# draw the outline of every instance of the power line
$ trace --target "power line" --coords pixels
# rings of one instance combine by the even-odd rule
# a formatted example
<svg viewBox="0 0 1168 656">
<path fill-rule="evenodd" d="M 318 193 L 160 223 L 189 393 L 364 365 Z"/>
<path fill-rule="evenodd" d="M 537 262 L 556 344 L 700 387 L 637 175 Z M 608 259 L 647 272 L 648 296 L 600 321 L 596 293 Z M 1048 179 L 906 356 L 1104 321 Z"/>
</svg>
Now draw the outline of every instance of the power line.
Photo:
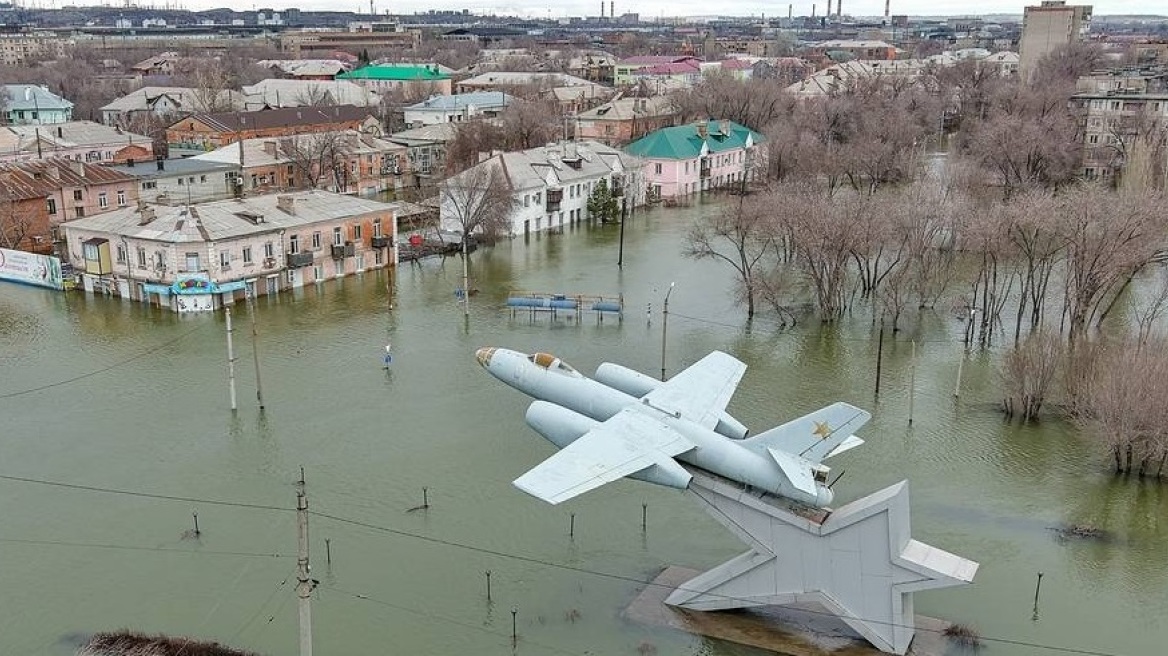
<svg viewBox="0 0 1168 656">
<path fill-rule="evenodd" d="M 260 615 L 271 601 L 295 574 L 295 569 L 294 569 L 284 577 L 274 588 L 260 605 L 255 612 L 231 637 L 227 642 L 232 643 L 241 636 Z"/>
<path fill-rule="evenodd" d="M 119 544 L 111 543 L 96 543 L 41 539 L 6 538 L 0 538 L 0 542 L 7 543 L 41 546 L 56 546 L 113 550 L 144 551 L 191 554 L 272 558 L 288 558 L 286 554 L 274 553 L 193 549 L 170 547 Z"/>
<path fill-rule="evenodd" d="M 0 399 L 7 399 L 61 386 L 98 375 L 137 360 L 148 355 L 152 354 L 186 338 L 204 327 L 200 325 L 173 338 L 130 357 L 93 371 L 70 378 L 18 391 L 0 394 Z"/>
<path fill-rule="evenodd" d="M 506 638 L 510 642 L 511 634 L 493 630 L 487 627 L 462 621 L 430 611 L 401 605 L 374 598 L 367 595 L 351 592 L 330 585 L 321 587 L 326 590 L 339 593 L 361 601 L 366 601 L 428 619 L 432 619 L 466 628 L 483 632 L 498 637 Z M 568 654 L 575 656 L 582 652 L 574 652 L 552 645 L 533 641 L 525 638 L 524 643 L 530 644 L 559 653 Z"/>
<path fill-rule="evenodd" d="M 444 539 L 427 536 L 316 511 L 310 511 L 311 514 L 324 518 L 398 536 L 412 538 L 435 544 L 467 550 L 474 552 L 562 570 L 585 574 L 607 579 L 647 586 L 665 588 L 670 590 L 679 589 L 674 586 L 641 579 L 636 577 L 600 571 L 472 545 Z M 1084 656 L 1124 656 L 1119 653 L 1049 645 L 1015 639 L 979 636 L 980 640 L 1016 646 L 1022 646 Z M 856 616 L 856 619 L 875 624 L 943 634 L 943 630 L 932 629 L 878 620 L 867 620 Z M 817 611 L 813 609 L 801 609 L 806 612 L 833 618 L 840 618 L 837 614 L 826 611 Z M 753 601 L 737 597 L 706 592 L 706 594 L 733 601 Z"/>
<path fill-rule="evenodd" d="M 0 480 L 37 484 L 75 490 L 95 492 L 161 500 L 176 501 L 191 503 L 276 511 L 295 512 L 293 508 L 269 505 L 206 499 L 202 498 L 161 494 L 102 487 L 0 474 Z"/>
<path fill-rule="evenodd" d="M 379 532 L 540 566 L 594 576 L 637 585 L 676 589 L 672 586 L 630 576 L 601 571 L 473 545 L 446 539 L 433 537 L 310 509 L 309 514 L 322 518 Z M 287 512 L 294 509 L 260 504 L 203 499 L 115 489 L 4 475 L 0 475 L 0 479 L 62 487 L 76 490 L 115 494 L 138 497 Z M 984 636 L 979 637 L 984 641 L 1085 656 L 1124 656 L 1119 653 L 1069 647 L 1062 647 L 1015 639 Z M 217 552 L 171 549 L 159 547 L 124 547 L 134 549 L 196 553 L 218 553 L 226 555 L 284 557 L 278 554 L 263 554 L 252 552 Z M 936 633 L 944 633 L 940 630 L 856 617 L 869 623 Z M 804 609 L 807 613 L 839 618 L 834 613 Z M 750 601 L 739 597 L 706 593 L 725 599 L 735 601 Z M 338 592 L 373 601 L 374 599 L 337 589 Z M 20 541 L 0 537 L 0 541 Z M 379 602 L 396 608 L 388 602 Z M 122 548 L 118 544 L 109 548 Z M 106 545 L 84 545 L 99 547 Z"/>
</svg>

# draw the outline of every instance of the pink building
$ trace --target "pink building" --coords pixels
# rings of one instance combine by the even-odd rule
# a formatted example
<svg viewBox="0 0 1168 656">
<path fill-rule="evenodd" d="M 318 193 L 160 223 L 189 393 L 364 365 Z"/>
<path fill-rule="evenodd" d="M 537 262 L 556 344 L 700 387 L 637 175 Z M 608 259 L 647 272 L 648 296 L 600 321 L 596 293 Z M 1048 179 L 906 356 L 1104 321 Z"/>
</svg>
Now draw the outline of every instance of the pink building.
<svg viewBox="0 0 1168 656">
<path fill-rule="evenodd" d="M 644 161 L 644 178 L 647 183 L 649 196 L 653 199 L 673 199 L 711 190 L 743 185 L 765 167 L 765 150 L 759 147 L 763 140 L 763 136 L 746 127 L 727 120 L 711 120 L 658 130 L 627 146 L 626 151 Z"/>
</svg>

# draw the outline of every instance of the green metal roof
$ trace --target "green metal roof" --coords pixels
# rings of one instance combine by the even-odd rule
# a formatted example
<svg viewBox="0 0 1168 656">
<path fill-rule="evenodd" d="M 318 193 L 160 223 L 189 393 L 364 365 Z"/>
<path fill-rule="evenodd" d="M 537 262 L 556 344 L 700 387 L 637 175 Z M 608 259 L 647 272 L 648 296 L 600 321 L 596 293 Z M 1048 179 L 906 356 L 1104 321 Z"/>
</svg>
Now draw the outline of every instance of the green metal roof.
<svg viewBox="0 0 1168 656">
<path fill-rule="evenodd" d="M 709 152 L 717 152 L 744 148 L 749 135 L 755 145 L 765 140 L 762 135 L 746 127 L 731 121 L 725 121 L 727 134 L 722 133 L 723 121 L 707 120 L 707 137 L 702 139 L 694 123 L 657 130 L 626 146 L 625 150 L 634 156 L 650 159 L 693 159 L 700 156 L 703 142 L 707 144 Z"/>
<path fill-rule="evenodd" d="M 419 80 L 424 81 L 449 79 L 449 75 L 439 71 L 436 66 L 420 65 L 371 65 L 352 71 L 337 75 L 335 79 L 344 80 L 364 79 L 383 80 L 400 80 L 404 81 Z"/>
</svg>

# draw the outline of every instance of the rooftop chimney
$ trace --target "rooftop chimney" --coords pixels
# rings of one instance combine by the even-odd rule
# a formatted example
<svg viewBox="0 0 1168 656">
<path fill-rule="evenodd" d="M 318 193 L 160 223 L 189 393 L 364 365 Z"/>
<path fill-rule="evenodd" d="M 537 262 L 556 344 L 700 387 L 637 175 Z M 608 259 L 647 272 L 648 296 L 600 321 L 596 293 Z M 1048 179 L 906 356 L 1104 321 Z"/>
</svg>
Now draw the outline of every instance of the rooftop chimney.
<svg viewBox="0 0 1168 656">
<path fill-rule="evenodd" d="M 58 126 L 56 130 L 57 136 L 59 138 L 63 138 L 63 127 Z"/>
<path fill-rule="evenodd" d="M 286 213 L 291 215 L 295 215 L 295 203 L 294 205 L 295 198 L 290 195 L 277 195 L 277 208 Z"/>
<path fill-rule="evenodd" d="M 142 204 L 139 209 L 140 218 L 139 219 L 139 225 L 145 225 L 156 219 L 155 209 L 156 208 Z"/>
<path fill-rule="evenodd" d="M 708 135 L 708 122 L 704 120 L 697 122 L 696 128 L 698 135 L 703 141 L 707 139 Z"/>
<path fill-rule="evenodd" d="M 70 161 L 70 164 L 74 171 L 79 177 L 83 178 L 86 176 L 86 172 L 85 163 L 78 161 Z"/>
<path fill-rule="evenodd" d="M 263 146 L 264 152 L 273 158 L 277 156 L 277 142 L 268 140 L 263 142 Z"/>
</svg>

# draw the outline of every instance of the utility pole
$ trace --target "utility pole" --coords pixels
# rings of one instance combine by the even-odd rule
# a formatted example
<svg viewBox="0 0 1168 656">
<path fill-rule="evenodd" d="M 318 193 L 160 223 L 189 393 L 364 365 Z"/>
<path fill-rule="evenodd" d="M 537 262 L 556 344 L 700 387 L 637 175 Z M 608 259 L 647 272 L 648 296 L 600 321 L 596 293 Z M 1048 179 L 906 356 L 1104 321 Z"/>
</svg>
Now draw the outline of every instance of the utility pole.
<svg viewBox="0 0 1168 656">
<path fill-rule="evenodd" d="M 665 382 L 666 376 L 666 349 L 667 329 L 668 307 L 669 298 L 675 286 L 675 282 L 671 282 L 669 289 L 664 299 L 663 310 L 662 336 L 661 355 L 661 380 Z"/>
<path fill-rule="evenodd" d="M 469 298 L 470 294 L 468 268 L 468 248 L 467 243 L 469 236 L 465 232 L 462 237 L 462 261 L 463 273 L 462 290 L 463 296 L 462 300 L 464 311 L 464 317 L 469 318 Z"/>
<path fill-rule="evenodd" d="M 231 309 L 230 306 L 225 306 L 226 320 L 227 351 L 228 363 L 229 390 L 231 409 L 234 413 L 237 409 L 236 387 L 235 380 L 235 357 L 233 345 L 233 333 Z"/>
<path fill-rule="evenodd" d="M 308 514 L 308 504 L 302 477 L 297 492 L 298 557 L 297 564 L 297 575 L 298 583 L 297 588 L 299 619 L 299 656 L 312 656 L 312 650 L 311 611 L 310 607 L 311 595 L 314 586 L 310 576 L 309 553 Z"/>
<path fill-rule="evenodd" d="M 257 389 L 257 400 L 261 411 L 265 409 L 262 391 L 262 385 L 258 349 L 258 331 L 256 319 L 256 305 L 254 301 L 254 295 L 250 288 L 245 288 L 245 294 L 247 298 L 250 312 L 253 356 Z"/>
</svg>

